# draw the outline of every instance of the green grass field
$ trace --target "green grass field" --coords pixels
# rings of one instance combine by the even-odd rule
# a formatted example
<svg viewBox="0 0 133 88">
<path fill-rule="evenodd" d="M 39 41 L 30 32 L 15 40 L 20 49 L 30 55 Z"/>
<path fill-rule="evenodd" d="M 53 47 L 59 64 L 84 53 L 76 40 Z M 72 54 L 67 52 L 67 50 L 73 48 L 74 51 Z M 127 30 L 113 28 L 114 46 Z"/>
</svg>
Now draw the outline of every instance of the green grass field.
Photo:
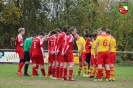
<svg viewBox="0 0 133 88">
<path fill-rule="evenodd" d="M 73 82 L 67 81 L 55 80 L 48 78 L 43 78 L 27 77 L 19 76 L 16 74 L 17 68 L 17 64 L 0 64 L 0 88 L 133 88 L 133 67 L 117 67 L 116 66 L 115 71 L 116 69 L 115 74 L 116 81 L 112 82 L 93 82 L 93 79 L 89 78 L 85 78 L 81 76 L 72 76 L 78 81 Z M 78 66 L 76 65 L 75 64 L 74 74 L 76 74 Z M 29 74 L 31 74 L 31 66 L 30 64 L 29 70 Z M 47 71 L 47 65 L 45 65 L 46 73 Z M 39 72 L 41 75 L 40 71 Z"/>
</svg>

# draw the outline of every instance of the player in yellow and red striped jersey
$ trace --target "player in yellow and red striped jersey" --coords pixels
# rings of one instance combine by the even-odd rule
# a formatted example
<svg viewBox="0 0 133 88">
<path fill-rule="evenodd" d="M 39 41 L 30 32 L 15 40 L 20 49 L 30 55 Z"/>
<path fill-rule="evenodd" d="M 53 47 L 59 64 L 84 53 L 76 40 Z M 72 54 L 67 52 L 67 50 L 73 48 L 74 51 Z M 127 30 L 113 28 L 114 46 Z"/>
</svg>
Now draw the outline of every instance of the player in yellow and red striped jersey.
<svg viewBox="0 0 133 88">
<path fill-rule="evenodd" d="M 97 63 L 96 65 L 97 59 L 95 56 L 95 52 L 94 52 L 96 41 L 97 33 L 95 31 L 92 35 L 91 44 L 91 68 L 90 66 L 91 71 L 90 78 L 95 77 L 96 78 L 97 77 L 96 70 L 97 66 L 96 68 Z"/>
<path fill-rule="evenodd" d="M 107 28 L 103 27 L 101 29 L 101 35 L 98 35 L 96 40 L 95 53 L 95 57 L 97 57 L 98 71 L 98 81 L 102 81 L 102 66 L 105 65 L 106 73 L 106 80 L 104 81 L 109 81 L 110 71 L 110 54 L 111 44 L 111 40 L 110 36 L 106 34 L 106 29 Z M 96 81 L 97 81 L 97 79 L 93 80 Z"/>
<path fill-rule="evenodd" d="M 110 53 L 110 79 L 108 80 L 113 81 L 115 81 L 114 72 L 114 66 L 116 55 L 116 51 L 117 45 L 116 47 L 116 42 L 115 38 L 111 35 L 110 30 L 107 30 L 106 32 L 111 38 L 111 43 L 112 47 Z"/>
<path fill-rule="evenodd" d="M 74 35 L 77 40 L 76 41 L 76 42 L 78 49 L 79 63 L 78 75 L 80 75 L 82 67 L 83 64 L 84 67 L 84 75 L 82 76 L 87 76 L 87 67 L 86 58 L 85 53 L 86 55 L 85 44 L 85 39 L 78 34 L 80 33 L 78 33 Z"/>
</svg>

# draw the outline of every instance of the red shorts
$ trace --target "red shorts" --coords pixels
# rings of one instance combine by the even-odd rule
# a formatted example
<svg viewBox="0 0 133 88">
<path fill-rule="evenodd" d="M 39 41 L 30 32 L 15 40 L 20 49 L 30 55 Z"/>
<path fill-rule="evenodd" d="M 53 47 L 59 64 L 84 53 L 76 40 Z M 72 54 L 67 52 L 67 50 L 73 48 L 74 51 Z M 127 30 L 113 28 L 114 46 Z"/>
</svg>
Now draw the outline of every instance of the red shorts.
<svg viewBox="0 0 133 88">
<path fill-rule="evenodd" d="M 52 61 L 53 61 L 57 60 L 55 59 L 55 55 L 52 55 Z"/>
<path fill-rule="evenodd" d="M 86 52 L 82 52 L 81 57 L 79 57 L 79 62 L 84 61 L 86 61 Z"/>
<path fill-rule="evenodd" d="M 93 65 L 97 65 L 97 58 L 94 58 L 93 63 Z"/>
<path fill-rule="evenodd" d="M 59 62 L 64 62 L 64 56 L 61 55 L 61 52 L 59 52 L 59 58 L 58 56 Z"/>
<path fill-rule="evenodd" d="M 32 57 L 32 64 L 44 64 L 44 60 L 43 56 L 39 56 L 35 57 Z"/>
<path fill-rule="evenodd" d="M 64 57 L 64 62 L 74 62 L 74 59 L 73 52 L 71 51 L 68 52 L 67 51 Z"/>
<path fill-rule="evenodd" d="M 22 59 L 24 59 L 24 52 L 18 52 L 19 57 L 20 61 Z"/>
<path fill-rule="evenodd" d="M 98 52 L 97 60 L 97 64 L 110 64 L 110 52 L 108 51 L 104 51 L 106 52 Z"/>
<path fill-rule="evenodd" d="M 110 55 L 110 63 L 113 64 L 115 63 L 116 53 L 117 52 L 111 52 Z"/>
<path fill-rule="evenodd" d="M 48 59 L 48 63 L 52 63 L 53 62 L 52 57 L 53 56 L 49 53 Z"/>
<path fill-rule="evenodd" d="M 59 58 L 58 60 L 59 55 L 57 55 L 59 54 L 55 55 L 55 59 L 58 63 L 59 62 Z"/>
<path fill-rule="evenodd" d="M 60 52 L 56 55 L 55 56 L 55 60 L 58 62 L 64 62 L 64 56 L 61 55 L 61 52 Z"/>
</svg>

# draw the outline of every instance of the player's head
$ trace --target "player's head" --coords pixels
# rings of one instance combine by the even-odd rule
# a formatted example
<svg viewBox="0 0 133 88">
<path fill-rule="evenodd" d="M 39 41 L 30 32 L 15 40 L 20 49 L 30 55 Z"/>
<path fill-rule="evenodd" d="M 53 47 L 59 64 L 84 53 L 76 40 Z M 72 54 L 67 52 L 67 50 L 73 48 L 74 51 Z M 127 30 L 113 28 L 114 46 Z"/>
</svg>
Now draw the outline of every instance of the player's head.
<svg viewBox="0 0 133 88">
<path fill-rule="evenodd" d="M 38 35 L 38 37 L 42 39 L 43 38 L 45 34 L 42 32 L 41 31 Z"/>
<path fill-rule="evenodd" d="M 80 36 L 80 35 L 77 31 L 76 35 L 75 33 L 74 36 L 77 40 Z"/>
<path fill-rule="evenodd" d="M 66 32 L 64 33 L 68 32 L 68 29 L 65 25 L 62 29 L 62 32 Z"/>
<path fill-rule="evenodd" d="M 106 32 L 106 27 L 102 26 L 104 27 L 101 27 L 101 32 Z"/>
<path fill-rule="evenodd" d="M 109 36 L 111 33 L 109 29 L 107 29 L 106 32 Z"/>
<path fill-rule="evenodd" d="M 89 34 L 89 29 L 84 29 L 83 34 L 84 32 L 84 36 L 87 34 Z"/>
<path fill-rule="evenodd" d="M 78 32 L 77 31 L 75 27 L 71 28 L 70 29 L 70 33 L 74 35 Z"/>
<path fill-rule="evenodd" d="M 30 37 L 34 38 L 37 37 L 37 36 L 38 35 L 34 34 Z"/>
<path fill-rule="evenodd" d="M 25 29 L 23 28 L 19 28 L 18 31 L 21 35 L 24 35 L 25 33 Z"/>
<path fill-rule="evenodd" d="M 99 28 L 95 31 L 97 34 L 98 35 L 102 34 L 101 33 L 101 28 Z"/>
<path fill-rule="evenodd" d="M 55 29 L 57 33 L 60 33 L 62 31 L 58 28 Z"/>
<path fill-rule="evenodd" d="M 66 35 L 69 35 L 71 33 L 67 32 L 66 31 Z"/>
<path fill-rule="evenodd" d="M 94 32 L 92 35 L 92 39 L 96 39 L 98 34 L 96 33 L 98 32 Z"/>
<path fill-rule="evenodd" d="M 86 38 L 84 39 L 91 40 L 92 34 L 86 34 L 85 37 Z"/>
<path fill-rule="evenodd" d="M 52 29 L 51 34 L 52 36 L 56 36 L 57 35 L 57 31 L 53 30 Z"/>
</svg>

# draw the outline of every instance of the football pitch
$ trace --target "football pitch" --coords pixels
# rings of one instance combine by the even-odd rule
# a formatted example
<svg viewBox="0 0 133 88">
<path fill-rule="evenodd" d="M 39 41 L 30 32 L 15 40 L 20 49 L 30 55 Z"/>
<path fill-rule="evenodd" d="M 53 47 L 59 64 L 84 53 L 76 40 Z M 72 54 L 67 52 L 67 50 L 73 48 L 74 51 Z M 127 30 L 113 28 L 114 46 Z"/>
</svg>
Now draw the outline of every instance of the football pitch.
<svg viewBox="0 0 133 88">
<path fill-rule="evenodd" d="M 115 75 L 116 81 L 110 82 L 93 82 L 93 79 L 91 78 L 85 78 L 81 75 L 82 76 L 78 76 L 74 75 L 73 77 L 77 80 L 72 82 L 69 81 L 55 80 L 48 78 L 38 77 L 40 78 L 33 77 L 29 77 L 19 76 L 16 74 L 17 68 L 17 64 L 0 64 L 0 88 L 133 88 L 133 67 L 115 67 Z M 75 65 L 74 74 L 78 73 L 77 72 L 78 65 Z M 31 66 L 30 64 L 29 70 L 29 74 L 31 74 Z M 45 69 L 47 73 L 47 65 L 45 65 Z M 39 71 L 39 72 L 41 76 L 40 69 Z M 83 73 L 83 70 L 82 71 Z"/>
</svg>

